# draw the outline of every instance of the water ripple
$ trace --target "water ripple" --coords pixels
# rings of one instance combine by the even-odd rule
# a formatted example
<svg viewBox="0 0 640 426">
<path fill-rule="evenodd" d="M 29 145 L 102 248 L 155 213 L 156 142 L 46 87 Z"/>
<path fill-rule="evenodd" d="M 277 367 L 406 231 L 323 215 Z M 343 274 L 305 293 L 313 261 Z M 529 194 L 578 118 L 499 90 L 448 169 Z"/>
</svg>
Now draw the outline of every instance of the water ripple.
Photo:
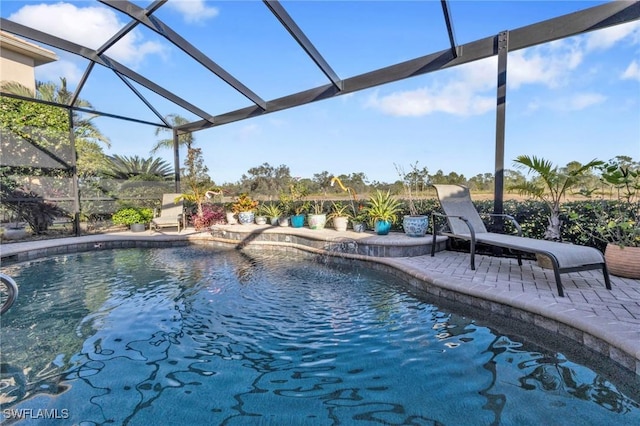
<svg viewBox="0 0 640 426">
<path fill-rule="evenodd" d="M 352 270 L 277 254 L 211 250 L 200 246 L 156 250 L 118 250 L 65 256 L 14 266 L 11 272 L 22 283 L 20 300 L 3 320 L 0 398 L 4 408 L 38 408 L 44 395 L 55 395 L 46 405 L 68 409 L 74 423 L 148 424 L 159 418 L 174 424 L 299 424 L 372 423 L 395 424 L 537 424 L 571 414 L 576 421 L 619 423 L 640 420 L 638 400 L 628 397 L 602 376 L 557 354 L 527 350 L 528 345 L 478 325 L 473 319 L 447 312 L 410 294 L 390 276 L 361 269 Z"/>
</svg>

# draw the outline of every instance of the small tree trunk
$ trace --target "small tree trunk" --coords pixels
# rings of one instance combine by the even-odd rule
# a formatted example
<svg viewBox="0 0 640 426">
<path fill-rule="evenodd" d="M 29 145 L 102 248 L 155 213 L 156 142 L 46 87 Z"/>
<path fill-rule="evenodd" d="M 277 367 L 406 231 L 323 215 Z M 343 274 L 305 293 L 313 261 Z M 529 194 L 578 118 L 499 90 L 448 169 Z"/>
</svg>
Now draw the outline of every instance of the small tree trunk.
<svg viewBox="0 0 640 426">
<path fill-rule="evenodd" d="M 561 223 L 559 215 L 559 212 L 553 212 L 548 219 L 548 225 L 545 232 L 544 237 L 546 240 L 557 241 L 561 241 Z"/>
</svg>

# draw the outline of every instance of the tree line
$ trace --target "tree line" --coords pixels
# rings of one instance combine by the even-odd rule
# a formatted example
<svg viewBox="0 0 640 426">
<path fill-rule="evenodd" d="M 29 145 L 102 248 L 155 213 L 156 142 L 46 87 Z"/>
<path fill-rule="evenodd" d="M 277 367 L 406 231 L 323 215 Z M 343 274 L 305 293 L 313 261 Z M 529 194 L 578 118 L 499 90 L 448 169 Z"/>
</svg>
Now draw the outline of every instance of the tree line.
<svg viewBox="0 0 640 426">
<path fill-rule="evenodd" d="M 76 152 L 70 152 L 71 147 L 68 130 L 71 126 L 68 115 L 62 108 L 4 97 L 0 101 L 0 121 L 8 137 L 3 137 L 3 157 L 8 158 L 11 154 L 20 166 L 4 163 L 2 168 L 3 198 L 15 193 L 23 183 L 9 176 L 47 176 L 53 178 L 71 178 L 74 168 L 84 197 L 92 196 L 96 198 L 119 191 L 130 191 L 136 199 L 145 193 L 143 183 L 164 183 L 161 188 L 170 188 L 174 178 L 173 166 L 155 155 L 161 150 L 173 149 L 172 130 L 164 127 L 155 128 L 155 135 L 160 138 L 151 149 L 149 158 L 116 154 L 106 155 L 103 148 L 110 146 L 110 141 L 95 125 L 92 117 L 73 112 L 73 133 Z M 345 193 L 340 187 L 331 185 L 332 179 L 336 177 L 354 193 L 363 196 L 377 190 L 388 191 L 401 195 L 408 186 L 417 197 L 427 193 L 431 184 L 464 184 L 475 192 L 493 192 L 495 180 L 491 172 L 468 177 L 453 171 L 447 173 L 442 170 L 432 172 L 417 162 L 409 165 L 407 170 L 397 165 L 398 179 L 393 182 L 371 180 L 362 172 L 335 175 L 330 171 L 324 170 L 302 178 L 292 177 L 288 165 L 274 166 L 266 162 L 248 169 L 237 182 L 217 183 L 208 175 L 208 169 L 202 165 L 195 176 L 193 167 L 194 155 L 201 164 L 201 151 L 193 134 L 181 134 L 178 138 L 179 146 L 187 151 L 183 166 L 180 171 L 183 192 L 189 192 L 197 183 L 199 191 L 205 187 L 217 188 L 229 197 L 248 192 L 255 197 L 272 199 L 287 191 L 293 183 L 301 184 L 314 196 L 334 197 Z M 3 91 L 46 101 L 68 105 L 73 95 L 67 88 L 65 79 L 58 84 L 37 82 L 35 93 L 16 83 L 2 84 Z M 522 186 L 531 177 L 518 170 L 504 170 L 505 188 Z M 585 194 L 598 187 L 599 177 L 595 170 L 584 176 L 578 190 Z M 37 167 L 33 151 L 44 152 L 58 164 L 53 167 Z M 176 114 L 169 114 L 165 120 L 174 126 L 186 123 L 186 119 Z M 59 182 L 50 185 L 54 194 L 61 194 L 63 184 Z M 572 162 L 564 166 L 565 171 L 580 168 L 580 162 Z M 639 166 L 631 157 L 618 156 L 624 162 Z M 75 104 L 91 109 L 91 103 L 78 99 Z M 36 150 L 25 148 L 23 141 L 32 145 Z M 77 160 L 75 165 L 68 159 L 75 155 Z M 110 180 L 121 184 L 108 184 Z"/>
</svg>

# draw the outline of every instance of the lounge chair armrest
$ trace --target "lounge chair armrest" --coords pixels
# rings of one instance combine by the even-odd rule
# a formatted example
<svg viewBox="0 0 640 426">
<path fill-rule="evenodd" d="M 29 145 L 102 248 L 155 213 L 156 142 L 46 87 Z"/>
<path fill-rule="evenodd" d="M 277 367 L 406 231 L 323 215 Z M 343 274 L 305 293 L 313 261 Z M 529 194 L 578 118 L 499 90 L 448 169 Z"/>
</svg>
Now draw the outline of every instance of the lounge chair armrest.
<svg viewBox="0 0 640 426">
<path fill-rule="evenodd" d="M 447 215 L 436 212 L 432 212 L 432 218 L 434 233 L 436 232 L 435 223 L 435 216 L 441 217 L 444 218 L 456 218 L 461 220 L 466 224 L 469 229 L 472 241 L 473 242 L 475 242 L 475 230 L 470 222 L 467 218 L 463 216 L 453 215 Z"/>
<path fill-rule="evenodd" d="M 522 236 L 522 229 L 520 225 L 514 217 L 510 215 L 506 214 L 496 214 L 492 213 L 487 215 L 494 217 L 503 217 L 509 219 L 512 223 L 516 229 L 517 233 L 518 236 Z"/>
</svg>

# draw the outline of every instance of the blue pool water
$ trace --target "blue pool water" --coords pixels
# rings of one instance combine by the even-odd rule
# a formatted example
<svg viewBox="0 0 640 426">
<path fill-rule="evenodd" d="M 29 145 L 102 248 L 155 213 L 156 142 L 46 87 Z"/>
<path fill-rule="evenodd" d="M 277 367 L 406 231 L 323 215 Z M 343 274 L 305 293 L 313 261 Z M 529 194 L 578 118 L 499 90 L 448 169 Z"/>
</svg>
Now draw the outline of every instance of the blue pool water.
<svg viewBox="0 0 640 426">
<path fill-rule="evenodd" d="M 282 253 L 224 251 L 199 246 L 148 250 L 138 249 L 108 250 L 57 257 L 1 268 L 20 284 L 20 298 L 2 321 L 0 396 L 3 420 L 23 416 L 23 424 L 232 425 L 322 425 L 341 424 L 494 425 L 640 424 L 638 380 L 631 373 L 609 374 L 616 369 L 609 365 L 585 366 L 563 353 L 530 343 L 472 317 L 443 308 L 415 294 L 394 277 L 360 267 L 333 266 Z"/>
</svg>

